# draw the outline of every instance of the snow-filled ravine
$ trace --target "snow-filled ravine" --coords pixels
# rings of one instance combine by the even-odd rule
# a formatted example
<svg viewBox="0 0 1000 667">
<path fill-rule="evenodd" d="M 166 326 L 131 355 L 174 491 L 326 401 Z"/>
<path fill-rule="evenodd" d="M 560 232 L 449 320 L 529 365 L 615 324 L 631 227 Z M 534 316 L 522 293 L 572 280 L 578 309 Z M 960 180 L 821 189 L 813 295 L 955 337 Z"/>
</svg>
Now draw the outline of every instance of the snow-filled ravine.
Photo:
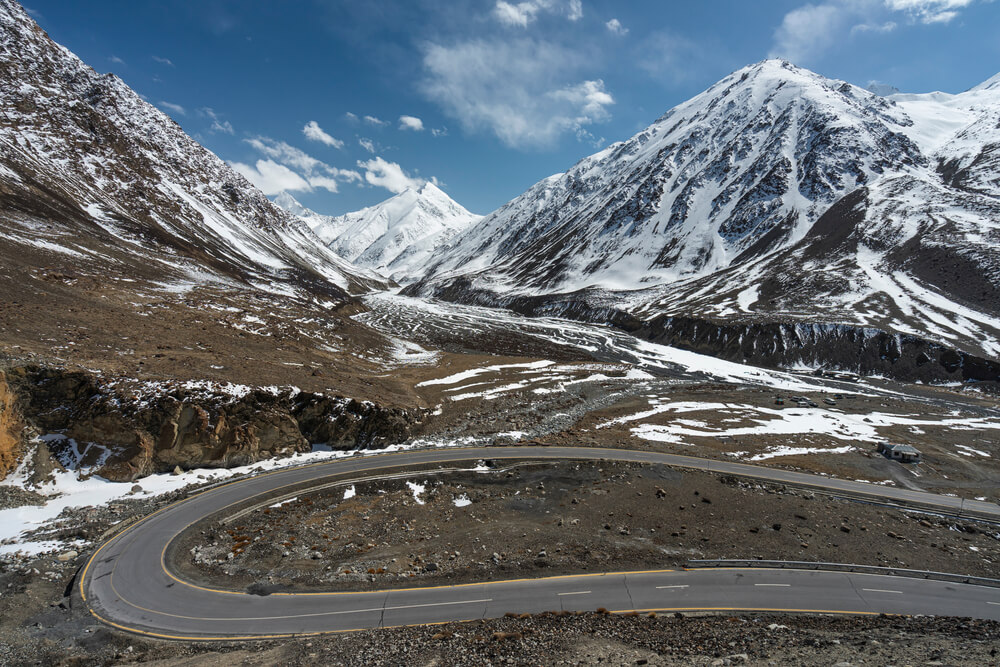
<svg viewBox="0 0 1000 667">
<path fill-rule="evenodd" d="M 404 296 L 391 292 L 381 292 L 364 298 L 370 311 L 356 315 L 355 319 L 391 336 L 409 340 L 428 347 L 441 338 L 483 340 L 513 333 L 519 336 L 588 355 L 599 361 L 633 366 L 636 381 L 654 376 L 685 381 L 714 381 L 762 386 L 790 392 L 859 390 L 859 386 L 801 374 L 771 370 L 732 362 L 643 340 L 608 326 L 547 317 L 527 317 L 505 310 L 464 305 Z M 469 370 L 455 376 L 428 381 L 423 384 L 450 384 L 503 368 L 516 368 L 508 365 Z M 524 365 L 527 370 L 559 370 L 550 361 Z M 865 386 L 864 392 L 877 390 Z"/>
</svg>

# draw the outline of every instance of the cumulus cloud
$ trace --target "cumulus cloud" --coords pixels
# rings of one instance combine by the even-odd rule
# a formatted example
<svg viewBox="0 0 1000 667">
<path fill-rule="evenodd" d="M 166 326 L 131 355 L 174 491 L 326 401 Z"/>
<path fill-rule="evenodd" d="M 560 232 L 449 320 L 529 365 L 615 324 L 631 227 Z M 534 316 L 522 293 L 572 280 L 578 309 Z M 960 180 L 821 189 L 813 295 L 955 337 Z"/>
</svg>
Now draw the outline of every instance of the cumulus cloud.
<svg viewBox="0 0 1000 667">
<path fill-rule="evenodd" d="M 362 177 L 357 171 L 333 167 L 319 160 L 299 149 L 285 142 L 259 136 L 245 140 L 248 144 L 268 158 L 267 162 L 273 161 L 299 176 L 308 186 L 303 189 L 321 188 L 334 192 L 338 192 L 338 182 L 360 182 Z"/>
<path fill-rule="evenodd" d="M 155 62 L 166 65 L 170 67 L 174 67 L 174 63 L 170 59 L 154 55 L 153 54 L 152 58 Z"/>
<path fill-rule="evenodd" d="M 423 131 L 424 129 L 423 121 L 417 117 L 406 115 L 399 116 L 399 130 L 410 130 L 418 132 Z"/>
<path fill-rule="evenodd" d="M 524 28 L 534 21 L 542 12 L 561 13 L 570 21 L 578 21 L 583 15 L 582 0 L 530 0 L 514 3 L 503 0 L 498 0 L 493 8 L 492 15 L 497 21 L 506 26 Z"/>
<path fill-rule="evenodd" d="M 501 0 L 496 3 L 493 12 L 494 17 L 501 23 L 510 26 L 526 27 L 529 23 L 535 19 L 538 8 L 534 3 L 526 2 L 515 4 L 509 3 Z"/>
<path fill-rule="evenodd" d="M 172 114 L 179 115 L 186 115 L 186 110 L 183 106 L 165 101 L 161 101 L 156 105 Z"/>
<path fill-rule="evenodd" d="M 628 34 L 629 30 L 623 26 L 618 18 L 613 18 L 604 24 L 609 32 L 618 36 L 623 36 Z"/>
<path fill-rule="evenodd" d="M 374 126 L 379 127 L 383 127 L 389 124 L 389 122 L 367 114 L 364 118 L 365 123 Z"/>
<path fill-rule="evenodd" d="M 208 107 L 204 107 L 198 110 L 199 115 L 208 118 L 212 121 L 210 126 L 209 131 L 213 133 L 221 132 L 226 134 L 233 135 L 234 131 L 232 124 L 227 120 L 222 120 L 213 109 Z"/>
<path fill-rule="evenodd" d="M 600 80 L 581 80 L 573 75 L 584 59 L 578 52 L 545 41 L 523 38 L 516 40 L 475 40 L 448 46 L 433 44 L 426 47 L 424 58 L 425 78 L 421 84 L 422 92 L 460 122 L 466 131 L 490 131 L 508 146 L 523 148 L 551 145 L 562 133 L 575 133 L 580 127 L 608 119 L 607 107 L 615 102 Z"/>
<path fill-rule="evenodd" d="M 287 167 L 270 160 L 258 160 L 254 166 L 238 162 L 230 163 L 233 168 L 245 177 L 266 195 L 271 196 L 278 194 L 283 191 L 311 191 L 312 187 L 304 178 Z"/>
<path fill-rule="evenodd" d="M 316 121 L 310 121 L 304 126 L 302 131 L 306 138 L 312 141 L 316 141 L 338 149 L 343 148 L 344 142 L 331 136 L 322 129 Z"/>
<path fill-rule="evenodd" d="M 357 166 L 365 170 L 364 179 L 371 185 L 385 188 L 391 192 L 398 194 L 409 188 L 416 190 L 423 186 L 427 182 L 422 179 L 409 177 L 399 164 L 386 161 L 380 156 L 367 161 L 358 161 Z"/>
</svg>

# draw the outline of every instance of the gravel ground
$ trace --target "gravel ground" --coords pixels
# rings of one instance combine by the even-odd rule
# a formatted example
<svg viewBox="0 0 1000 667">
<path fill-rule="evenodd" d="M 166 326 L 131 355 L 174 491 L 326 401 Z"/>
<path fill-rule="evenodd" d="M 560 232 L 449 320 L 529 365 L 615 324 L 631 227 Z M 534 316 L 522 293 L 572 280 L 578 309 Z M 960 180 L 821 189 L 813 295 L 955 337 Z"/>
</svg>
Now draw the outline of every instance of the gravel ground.
<svg viewBox="0 0 1000 667">
<path fill-rule="evenodd" d="M 87 627 L 79 639 L 52 639 L 32 630 L 5 632 L 0 642 L 0 663 L 7 665 L 115 665 L 141 663 L 169 667 L 204 665 L 598 665 L 765 665 L 840 666 L 870 664 L 997 665 L 1000 630 L 999 623 L 946 618 L 860 617 L 741 615 L 630 617 L 590 613 L 578 615 L 542 615 L 459 624 L 387 629 L 274 642 L 215 644 L 191 644 L 151 641 L 95 626 Z"/>
</svg>

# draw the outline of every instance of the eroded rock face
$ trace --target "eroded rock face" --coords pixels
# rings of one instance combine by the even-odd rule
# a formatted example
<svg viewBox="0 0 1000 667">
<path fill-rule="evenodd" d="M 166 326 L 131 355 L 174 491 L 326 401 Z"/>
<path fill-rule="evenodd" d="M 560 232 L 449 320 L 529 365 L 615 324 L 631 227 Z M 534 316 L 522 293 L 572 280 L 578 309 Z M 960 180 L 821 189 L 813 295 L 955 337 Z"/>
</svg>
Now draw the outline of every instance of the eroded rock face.
<svg viewBox="0 0 1000 667">
<path fill-rule="evenodd" d="M 130 481 L 150 474 L 197 467 L 233 467 L 310 450 L 312 444 L 325 444 L 335 449 L 370 448 L 401 442 L 413 436 L 420 425 L 419 415 L 351 399 L 287 390 L 279 391 L 176 383 L 117 383 L 86 373 L 40 368 L 21 368 L 8 371 L 14 391 L 20 396 L 27 416 L 41 432 L 65 435 L 67 440 L 53 440 L 47 445 L 64 465 L 91 469 L 95 473 L 113 481 Z M 78 443 L 74 449 L 69 439 Z"/>
<path fill-rule="evenodd" d="M 7 474 L 15 468 L 23 452 L 24 439 L 23 434 L 25 426 L 17 407 L 16 395 L 11 391 L 5 374 L 0 370 L 0 479 L 5 478 Z"/>
</svg>

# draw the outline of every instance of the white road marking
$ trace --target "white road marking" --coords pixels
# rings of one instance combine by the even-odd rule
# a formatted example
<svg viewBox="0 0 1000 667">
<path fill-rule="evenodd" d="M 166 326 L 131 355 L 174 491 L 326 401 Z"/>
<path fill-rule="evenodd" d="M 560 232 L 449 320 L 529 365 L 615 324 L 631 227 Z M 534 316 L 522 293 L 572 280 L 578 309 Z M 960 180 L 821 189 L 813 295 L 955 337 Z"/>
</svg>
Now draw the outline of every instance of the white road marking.
<svg viewBox="0 0 1000 667">
<path fill-rule="evenodd" d="M 987 601 L 986 604 L 991 605 L 1000 606 L 1000 602 L 997 602 Z"/>
<path fill-rule="evenodd" d="M 657 586 L 656 589 L 678 589 L 690 587 L 687 585 L 666 585 L 664 586 Z"/>
<path fill-rule="evenodd" d="M 896 594 L 902 594 L 902 591 L 889 590 L 879 589 L 875 589 L 863 588 L 862 591 L 873 592 L 885 593 Z"/>
<path fill-rule="evenodd" d="M 588 590 L 589 591 L 567 592 L 560 593 L 556 594 L 559 596 L 578 595 L 585 594 L 589 594 L 592 592 Z"/>
<path fill-rule="evenodd" d="M 789 587 L 792 585 L 785 583 L 757 583 L 753 586 L 762 587 Z"/>
</svg>

